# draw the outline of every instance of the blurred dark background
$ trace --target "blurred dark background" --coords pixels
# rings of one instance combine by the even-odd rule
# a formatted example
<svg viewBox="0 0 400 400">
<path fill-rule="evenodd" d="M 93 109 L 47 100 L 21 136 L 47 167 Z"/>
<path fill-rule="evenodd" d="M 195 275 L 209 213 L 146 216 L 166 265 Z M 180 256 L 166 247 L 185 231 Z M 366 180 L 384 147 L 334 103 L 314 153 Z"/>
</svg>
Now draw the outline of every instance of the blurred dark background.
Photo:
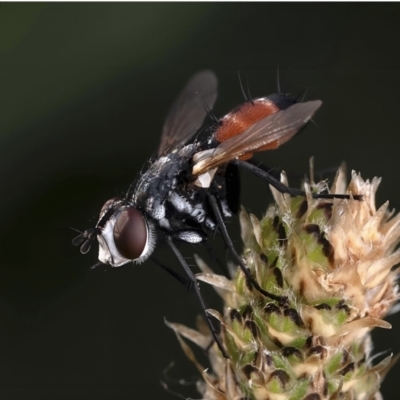
<svg viewBox="0 0 400 400">
<path fill-rule="evenodd" d="M 220 81 L 216 113 L 221 116 L 243 100 L 237 77 L 237 69 L 248 73 L 251 92 L 255 97 L 276 91 L 276 74 L 278 63 L 288 91 L 298 93 L 307 85 L 309 98 L 321 98 L 325 104 L 315 117 L 316 124 L 277 151 L 263 154 L 266 165 L 284 167 L 295 186 L 308 168 L 309 156 L 315 156 L 317 172 L 333 168 L 345 160 L 349 169 L 361 171 L 364 178 L 384 177 L 378 196 L 379 204 L 390 198 L 392 207 L 400 208 L 399 148 L 400 28 L 400 4 L 155 4 L 0 4 L 0 240 L 0 392 L 3 399 L 90 399 L 175 398 L 159 385 L 163 370 L 174 360 L 176 366 L 168 372 L 169 379 L 192 379 L 196 371 L 183 355 L 173 333 L 164 325 L 163 318 L 193 326 L 199 308 L 193 295 L 149 261 L 140 266 L 128 266 L 117 269 L 89 269 L 97 260 L 97 248 L 84 257 L 70 243 L 75 234 L 69 227 L 83 229 L 93 226 L 104 200 L 124 192 L 141 167 L 156 148 L 166 112 L 188 78 L 201 68 L 215 69 Z M 260 216 L 271 198 L 260 182 L 244 175 L 243 202 L 249 210 Z M 375 332 L 376 351 L 399 351 L 399 316 L 388 318 L 395 330 Z M 382 390 L 387 399 L 395 399 L 396 377 L 400 371 L 398 364 L 386 379 Z M 171 389 L 196 397 L 195 388 L 170 384 Z M 219 307 L 218 298 L 204 286 L 208 306 Z M 172 265 L 177 263 L 161 245 L 156 254 Z M 237 220 L 229 225 L 240 248 Z M 190 263 L 197 248 L 183 247 Z"/>
</svg>

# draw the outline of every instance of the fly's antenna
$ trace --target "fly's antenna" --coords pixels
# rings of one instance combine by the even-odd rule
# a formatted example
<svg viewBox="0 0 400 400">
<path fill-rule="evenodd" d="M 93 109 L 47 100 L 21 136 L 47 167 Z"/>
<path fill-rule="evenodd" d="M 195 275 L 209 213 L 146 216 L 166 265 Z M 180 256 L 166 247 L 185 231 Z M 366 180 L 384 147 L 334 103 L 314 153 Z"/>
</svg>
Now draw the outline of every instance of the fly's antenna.
<svg viewBox="0 0 400 400">
<path fill-rule="evenodd" d="M 77 229 L 73 227 L 67 227 L 70 229 L 80 234 L 84 233 L 78 229 Z"/>
<path fill-rule="evenodd" d="M 72 241 L 72 245 L 80 247 L 80 251 L 83 255 L 84 254 L 88 253 L 90 249 L 94 239 L 98 233 L 98 228 L 96 227 L 97 228 L 92 228 L 88 229 L 83 232 L 80 231 L 74 228 L 70 228 L 75 231 L 79 232 L 79 235 L 75 237 Z"/>
</svg>

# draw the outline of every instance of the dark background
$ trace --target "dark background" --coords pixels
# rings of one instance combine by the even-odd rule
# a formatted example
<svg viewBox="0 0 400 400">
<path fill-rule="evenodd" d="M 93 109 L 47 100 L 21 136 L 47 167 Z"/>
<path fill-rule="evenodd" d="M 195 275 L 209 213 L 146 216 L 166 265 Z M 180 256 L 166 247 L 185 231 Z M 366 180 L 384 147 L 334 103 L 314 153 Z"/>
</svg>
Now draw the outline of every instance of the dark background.
<svg viewBox="0 0 400 400">
<path fill-rule="evenodd" d="M 104 200 L 124 192 L 140 168 L 156 148 L 166 112 L 187 79 L 198 70 L 208 67 L 216 71 L 220 82 L 216 113 L 220 116 L 242 101 L 236 70 L 247 71 L 252 95 L 257 96 L 276 92 L 276 71 L 279 64 L 288 89 L 297 94 L 307 85 L 309 98 L 320 98 L 325 103 L 314 119 L 320 128 L 313 126 L 277 151 L 262 155 L 268 165 L 281 166 L 295 178 L 307 172 L 309 156 L 315 156 L 317 171 L 338 166 L 344 159 L 350 169 L 361 171 L 364 178 L 383 176 L 378 203 L 390 199 L 392 207 L 400 208 L 399 169 L 400 8 L 398 4 L 50 4 L 0 4 L 0 9 L 0 334 L 0 392 L 3 399 L 92 399 L 175 398 L 159 385 L 163 370 L 174 360 L 169 377 L 191 379 L 196 371 L 182 354 L 172 332 L 164 325 L 163 318 L 193 326 L 198 307 L 193 295 L 149 261 L 141 266 L 127 266 L 113 270 L 88 270 L 96 261 L 97 249 L 83 257 L 70 243 L 75 234 L 68 227 L 83 229 L 93 226 Z M 245 175 L 243 203 L 259 216 L 272 198 L 260 182 Z M 399 351 L 399 316 L 388 318 L 395 330 L 375 332 L 376 350 Z M 394 399 L 400 365 L 395 366 L 382 387 L 386 399 Z M 156 254 L 174 266 L 176 263 L 162 245 Z M 218 299 L 203 287 L 209 306 L 219 307 Z M 170 384 L 174 390 L 196 396 L 194 389 Z M 229 224 L 240 248 L 237 221 Z M 184 251 L 189 258 L 197 250 L 187 246 Z"/>
</svg>

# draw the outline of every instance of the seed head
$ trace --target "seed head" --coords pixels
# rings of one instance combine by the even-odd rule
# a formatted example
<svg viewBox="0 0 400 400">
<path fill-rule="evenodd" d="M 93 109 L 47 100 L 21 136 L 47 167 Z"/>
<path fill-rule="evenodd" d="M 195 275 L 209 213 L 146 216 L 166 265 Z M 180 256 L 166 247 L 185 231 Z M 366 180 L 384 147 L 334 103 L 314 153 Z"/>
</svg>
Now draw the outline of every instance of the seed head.
<svg viewBox="0 0 400 400">
<path fill-rule="evenodd" d="M 209 351 L 211 371 L 200 365 L 183 337 L 206 350 L 212 338 L 201 322 L 197 331 L 178 324 L 169 324 L 176 334 L 185 352 L 194 363 L 203 377 L 198 386 L 203 398 L 214 400 L 253 399 L 257 400 L 380 399 L 379 388 L 383 378 L 393 362 L 390 355 L 376 365 L 372 364 L 370 331 L 375 327 L 390 328 L 390 324 L 383 319 L 397 301 L 399 295 L 396 283 L 398 272 L 394 267 L 400 262 L 400 250 L 395 250 L 400 240 L 400 215 L 388 211 L 388 201 L 376 210 L 375 195 L 381 180 L 364 181 L 359 174 L 353 172 L 351 181 L 346 189 L 344 168 L 341 167 L 329 192 L 363 196 L 361 201 L 350 199 L 314 199 L 311 194 L 327 186 L 324 182 L 303 184 L 307 197 L 291 197 L 271 189 L 276 203 L 269 206 L 265 216 L 260 220 L 242 210 L 240 216 L 244 246 L 243 257 L 252 274 L 263 289 L 277 296 L 279 300 L 271 300 L 254 289 L 239 269 L 231 280 L 215 274 L 198 258 L 198 263 L 203 272 L 197 278 L 213 285 L 224 300 L 224 311 L 208 310 L 221 323 L 221 337 L 230 359 L 224 359 L 215 344 Z M 281 180 L 287 184 L 284 173 Z"/>
</svg>

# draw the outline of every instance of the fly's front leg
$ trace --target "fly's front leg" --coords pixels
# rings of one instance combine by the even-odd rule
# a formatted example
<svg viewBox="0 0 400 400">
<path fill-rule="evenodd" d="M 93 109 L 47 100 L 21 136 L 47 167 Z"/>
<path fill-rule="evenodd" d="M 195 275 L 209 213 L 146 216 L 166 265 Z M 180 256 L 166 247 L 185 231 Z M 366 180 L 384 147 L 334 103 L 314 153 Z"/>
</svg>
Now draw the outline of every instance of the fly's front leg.
<svg viewBox="0 0 400 400">
<path fill-rule="evenodd" d="M 220 338 L 217 331 L 214 326 L 210 316 L 208 315 L 206 306 L 203 298 L 200 292 L 200 288 L 197 280 L 194 274 L 186 262 L 183 256 L 173 241 L 173 237 L 167 235 L 166 240 L 168 244 L 177 258 L 187 275 L 195 292 L 205 316 L 207 322 L 213 337 L 224 358 L 230 358 L 226 352 L 225 348 L 223 346 Z"/>
<path fill-rule="evenodd" d="M 149 257 L 156 265 L 160 267 L 176 279 L 177 281 L 191 289 L 191 282 L 186 278 L 182 276 L 178 273 L 162 262 L 153 256 Z"/>
</svg>

